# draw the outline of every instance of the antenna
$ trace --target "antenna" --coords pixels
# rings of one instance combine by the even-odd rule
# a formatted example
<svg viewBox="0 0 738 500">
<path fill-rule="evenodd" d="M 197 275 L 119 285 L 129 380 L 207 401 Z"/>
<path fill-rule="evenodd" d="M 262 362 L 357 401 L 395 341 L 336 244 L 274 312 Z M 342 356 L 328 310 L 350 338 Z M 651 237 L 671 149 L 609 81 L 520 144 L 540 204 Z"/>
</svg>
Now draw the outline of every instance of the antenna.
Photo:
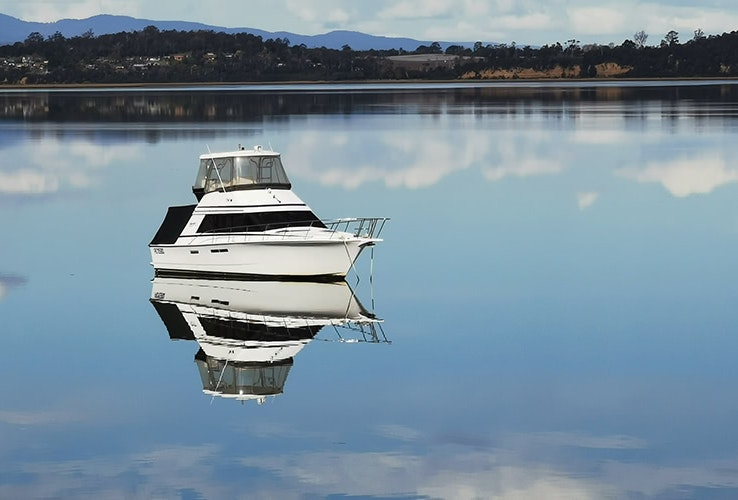
<svg viewBox="0 0 738 500">
<path fill-rule="evenodd" d="M 218 167 L 214 159 L 215 158 L 211 158 L 211 161 L 215 170 L 223 192 L 227 191 L 226 190 L 224 184 L 220 175 Z M 209 145 L 206 145 L 209 154 L 212 154 L 210 150 Z"/>
</svg>

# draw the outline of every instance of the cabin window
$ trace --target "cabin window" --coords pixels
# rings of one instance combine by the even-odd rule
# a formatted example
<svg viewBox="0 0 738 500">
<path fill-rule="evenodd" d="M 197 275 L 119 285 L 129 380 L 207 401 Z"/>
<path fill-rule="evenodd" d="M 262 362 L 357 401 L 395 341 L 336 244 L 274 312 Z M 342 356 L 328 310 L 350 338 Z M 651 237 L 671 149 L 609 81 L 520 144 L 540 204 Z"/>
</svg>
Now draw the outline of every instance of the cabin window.
<svg viewBox="0 0 738 500">
<path fill-rule="evenodd" d="M 250 213 L 228 214 L 207 214 L 198 228 L 198 233 L 219 232 L 254 232 L 291 227 L 303 227 L 308 226 L 325 228 L 325 226 L 311 211 L 285 211 Z"/>
<path fill-rule="evenodd" d="M 294 339 L 308 339 L 314 337 L 323 326 L 317 326 L 289 327 L 270 325 L 254 322 L 245 322 L 207 317 L 199 317 L 200 322 L 207 335 L 215 337 L 225 338 L 237 340 L 255 340 L 267 338 L 271 340 Z M 216 301 L 222 304 L 227 301 Z"/>
</svg>

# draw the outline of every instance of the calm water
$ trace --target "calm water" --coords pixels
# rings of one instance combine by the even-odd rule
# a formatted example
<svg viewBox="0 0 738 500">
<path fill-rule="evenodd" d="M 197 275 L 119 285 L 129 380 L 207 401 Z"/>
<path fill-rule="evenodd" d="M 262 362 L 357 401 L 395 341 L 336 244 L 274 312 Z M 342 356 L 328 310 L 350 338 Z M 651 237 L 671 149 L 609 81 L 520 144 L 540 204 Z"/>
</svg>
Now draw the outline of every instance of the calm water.
<svg viewBox="0 0 738 500">
<path fill-rule="evenodd" d="M 272 87 L 245 88 L 0 94 L 0 340 L 0 498 L 308 498 L 337 497 L 466 498 L 731 498 L 738 496 L 738 252 L 738 85 L 719 82 L 707 85 L 500 86 Z M 194 340 L 178 339 L 150 302 L 155 285 L 147 245 L 170 205 L 191 203 L 197 155 L 234 146 L 261 144 L 281 152 L 295 190 L 321 217 L 392 216 L 372 261 L 363 254 L 348 282 L 362 305 L 379 315 L 387 342 L 338 342 L 373 338 L 326 326 L 277 372 L 267 376 L 280 394 L 243 402 L 204 393 L 202 346 Z M 279 288 L 275 301 L 293 293 Z"/>
</svg>

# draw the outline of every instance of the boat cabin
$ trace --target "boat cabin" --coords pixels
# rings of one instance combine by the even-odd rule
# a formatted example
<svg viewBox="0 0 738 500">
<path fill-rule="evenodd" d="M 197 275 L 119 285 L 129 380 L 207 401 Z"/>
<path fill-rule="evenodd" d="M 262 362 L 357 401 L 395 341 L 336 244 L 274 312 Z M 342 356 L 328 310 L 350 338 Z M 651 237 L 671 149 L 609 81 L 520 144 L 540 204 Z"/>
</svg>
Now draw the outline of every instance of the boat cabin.
<svg viewBox="0 0 738 500">
<path fill-rule="evenodd" d="M 282 164 L 279 153 L 263 150 L 261 146 L 256 146 L 251 150 L 240 149 L 236 151 L 223 153 L 211 153 L 201 155 L 198 173 L 192 188 L 195 195 L 199 201 L 205 194 L 215 191 L 228 191 L 244 189 L 263 189 L 269 187 L 290 189 L 291 185 Z"/>
</svg>

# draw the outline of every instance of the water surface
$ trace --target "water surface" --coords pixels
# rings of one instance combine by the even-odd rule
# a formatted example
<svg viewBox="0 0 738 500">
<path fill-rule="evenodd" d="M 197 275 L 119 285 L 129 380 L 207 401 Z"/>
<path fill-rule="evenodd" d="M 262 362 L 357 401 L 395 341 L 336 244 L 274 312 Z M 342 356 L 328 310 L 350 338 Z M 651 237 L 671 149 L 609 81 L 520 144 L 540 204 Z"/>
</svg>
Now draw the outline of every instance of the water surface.
<svg viewBox="0 0 738 500">
<path fill-rule="evenodd" d="M 64 92 L 7 92 L 0 95 L 0 208 L 3 214 L 0 250 L 0 313 L 4 358 L 0 370 L 0 496 L 10 498 L 86 497 L 289 498 L 338 496 L 424 498 L 528 497 L 533 498 L 729 498 L 738 494 L 737 372 L 738 276 L 734 262 L 738 243 L 738 87 L 729 82 L 660 84 L 419 86 L 400 88 L 331 86 Z M 392 216 L 371 262 L 366 252 L 347 281 L 362 305 L 382 318 L 387 342 L 339 342 L 367 337 L 324 327 L 295 354 L 279 395 L 241 402 L 204 393 L 196 340 L 175 340 L 150 301 L 154 284 L 147 245 L 170 205 L 189 204 L 199 154 L 258 143 L 281 152 L 294 189 L 321 217 Z"/>
</svg>

